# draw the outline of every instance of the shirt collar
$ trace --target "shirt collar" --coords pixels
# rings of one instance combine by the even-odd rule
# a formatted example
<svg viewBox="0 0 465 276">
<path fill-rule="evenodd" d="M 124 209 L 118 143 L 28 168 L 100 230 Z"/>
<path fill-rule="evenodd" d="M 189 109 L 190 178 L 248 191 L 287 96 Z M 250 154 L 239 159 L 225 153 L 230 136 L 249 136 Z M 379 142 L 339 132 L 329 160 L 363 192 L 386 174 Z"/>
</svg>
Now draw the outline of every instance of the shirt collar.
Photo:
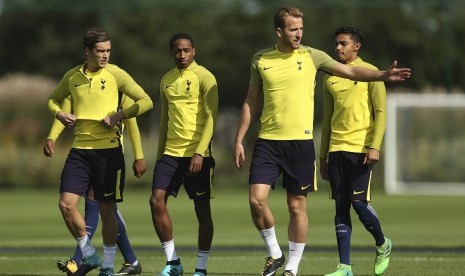
<svg viewBox="0 0 465 276">
<path fill-rule="evenodd" d="M 187 68 L 182 69 L 176 68 L 176 69 L 180 71 L 178 72 L 183 72 L 187 70 L 193 71 L 192 70 L 199 66 L 196 62 L 195 59 Z"/>
<path fill-rule="evenodd" d="M 360 59 L 359 55 L 355 60 L 349 63 L 348 65 L 353 65 L 351 66 L 355 65 L 359 65 L 363 63 L 363 61 L 361 57 Z"/>
</svg>

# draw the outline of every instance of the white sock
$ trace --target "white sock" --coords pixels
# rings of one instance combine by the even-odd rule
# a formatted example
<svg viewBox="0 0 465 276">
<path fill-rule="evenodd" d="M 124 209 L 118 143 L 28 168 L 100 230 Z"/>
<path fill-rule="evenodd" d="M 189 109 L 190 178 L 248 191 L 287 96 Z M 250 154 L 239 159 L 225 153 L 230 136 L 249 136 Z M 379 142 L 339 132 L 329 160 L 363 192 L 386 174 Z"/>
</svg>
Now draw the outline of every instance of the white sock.
<svg viewBox="0 0 465 276">
<path fill-rule="evenodd" d="M 111 245 L 109 246 L 103 245 L 103 249 L 104 255 L 102 264 L 102 268 L 113 268 L 114 266 L 114 261 L 116 253 L 116 243 L 115 245 Z"/>
<path fill-rule="evenodd" d="M 291 270 L 294 275 L 297 275 L 298 269 L 299 264 L 301 260 L 305 245 L 305 243 L 297 243 L 290 241 L 289 242 L 289 254 L 288 261 L 285 266 L 285 270 Z"/>
<path fill-rule="evenodd" d="M 199 269 L 206 269 L 207 265 L 208 258 L 210 253 L 210 251 L 206 251 L 198 250 L 198 258 L 196 268 Z"/>
<path fill-rule="evenodd" d="M 174 242 L 174 239 L 171 240 L 163 243 L 162 244 L 162 245 L 166 258 L 167 261 L 177 260 L 179 259 L 176 253 Z"/>
<path fill-rule="evenodd" d="M 280 257 L 282 256 L 282 252 L 279 245 L 276 237 L 275 230 L 274 226 L 270 228 L 263 230 L 259 230 L 259 232 L 267 248 L 269 256 L 270 256 L 275 259 Z"/>
<path fill-rule="evenodd" d="M 78 238 L 76 238 L 76 240 L 80 249 L 82 253 L 83 258 L 85 258 L 93 255 L 94 253 L 95 255 L 95 249 L 91 244 L 91 242 L 87 234 L 85 236 Z"/>
</svg>

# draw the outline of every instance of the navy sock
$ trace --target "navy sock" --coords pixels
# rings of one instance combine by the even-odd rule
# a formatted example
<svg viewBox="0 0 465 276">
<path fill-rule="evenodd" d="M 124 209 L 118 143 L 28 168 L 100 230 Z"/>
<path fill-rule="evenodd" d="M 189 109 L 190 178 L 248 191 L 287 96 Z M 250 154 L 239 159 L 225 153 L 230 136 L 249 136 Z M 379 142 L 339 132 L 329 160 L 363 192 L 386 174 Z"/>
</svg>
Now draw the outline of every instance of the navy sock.
<svg viewBox="0 0 465 276">
<path fill-rule="evenodd" d="M 349 200 L 336 200 L 336 214 L 334 222 L 335 226 L 340 263 L 350 265 L 350 251 L 351 235 L 352 227 L 350 215 L 350 208 L 351 204 Z"/>
<path fill-rule="evenodd" d="M 360 220 L 364 226 L 367 230 L 367 231 L 371 233 L 375 240 L 376 246 L 381 246 L 385 242 L 384 235 L 382 231 L 380 223 L 376 213 L 372 206 L 366 202 L 362 201 L 356 201 L 351 204 L 358 215 Z"/>
<path fill-rule="evenodd" d="M 128 238 L 126 230 L 126 226 L 123 218 L 121 214 L 117 208 L 116 210 L 116 214 L 119 230 L 119 232 L 117 238 L 117 244 L 119 249 L 124 257 L 125 263 L 130 264 L 134 263 L 137 259 L 135 255 L 131 245 Z"/>
<path fill-rule="evenodd" d="M 84 217 L 86 225 L 86 231 L 89 238 L 91 240 L 98 226 L 99 220 L 99 209 L 98 202 L 90 199 L 85 199 L 85 215 Z M 72 258 L 72 259 L 76 261 L 77 264 L 81 264 L 80 263 L 82 259 L 82 253 L 78 245 Z"/>
</svg>

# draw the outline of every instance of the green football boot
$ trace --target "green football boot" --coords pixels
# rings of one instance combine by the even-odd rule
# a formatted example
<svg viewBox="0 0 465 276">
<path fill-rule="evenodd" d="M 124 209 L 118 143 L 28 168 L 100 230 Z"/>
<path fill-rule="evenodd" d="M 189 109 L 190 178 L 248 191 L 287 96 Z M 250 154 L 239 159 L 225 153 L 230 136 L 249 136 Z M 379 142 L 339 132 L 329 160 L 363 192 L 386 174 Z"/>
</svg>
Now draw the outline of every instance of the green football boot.
<svg viewBox="0 0 465 276">
<path fill-rule="evenodd" d="M 374 269 L 375 275 L 380 276 L 378 275 L 383 275 L 386 269 L 388 268 L 389 264 L 389 259 L 392 247 L 392 243 L 390 239 L 386 238 L 385 239 L 385 243 L 377 248 L 375 261 L 374 265 Z"/>
<path fill-rule="evenodd" d="M 351 269 L 351 265 L 343 264 L 339 264 L 335 272 L 329 274 L 325 274 L 325 276 L 353 276 L 352 270 Z"/>
</svg>

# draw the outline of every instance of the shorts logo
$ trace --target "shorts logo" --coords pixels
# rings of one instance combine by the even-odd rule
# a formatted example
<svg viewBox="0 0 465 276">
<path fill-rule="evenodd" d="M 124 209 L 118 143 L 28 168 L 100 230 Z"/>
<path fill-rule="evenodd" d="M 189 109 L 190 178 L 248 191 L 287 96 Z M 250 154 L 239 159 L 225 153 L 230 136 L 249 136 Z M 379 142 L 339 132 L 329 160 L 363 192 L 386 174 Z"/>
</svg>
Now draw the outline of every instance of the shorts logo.
<svg viewBox="0 0 465 276">
<path fill-rule="evenodd" d="M 200 196 L 205 194 L 207 191 L 202 191 L 204 192 L 196 192 L 196 196 Z"/>
<path fill-rule="evenodd" d="M 353 194 L 356 195 L 361 194 L 366 192 L 364 191 L 354 191 Z"/>
<path fill-rule="evenodd" d="M 305 190 L 311 186 L 313 184 L 310 184 L 306 186 L 301 186 L 301 190 Z"/>
<path fill-rule="evenodd" d="M 114 194 L 116 192 L 108 193 L 105 192 L 104 195 L 104 197 L 108 197 Z"/>
</svg>

